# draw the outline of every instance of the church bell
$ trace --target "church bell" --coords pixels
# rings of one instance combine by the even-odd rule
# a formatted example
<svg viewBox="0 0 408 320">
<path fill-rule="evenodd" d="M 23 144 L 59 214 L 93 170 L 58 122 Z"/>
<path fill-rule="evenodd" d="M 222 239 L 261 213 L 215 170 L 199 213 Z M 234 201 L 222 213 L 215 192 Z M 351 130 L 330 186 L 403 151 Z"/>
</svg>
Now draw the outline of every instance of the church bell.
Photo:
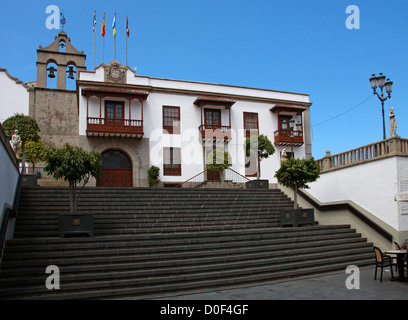
<svg viewBox="0 0 408 320">
<path fill-rule="evenodd" d="M 74 73 L 76 73 L 76 71 L 74 71 L 74 67 L 72 66 L 67 67 L 69 68 L 67 72 L 68 74 L 68 76 L 67 77 L 71 79 L 74 79 Z"/>
<path fill-rule="evenodd" d="M 55 78 L 55 74 L 54 72 L 58 70 L 56 69 L 52 66 L 48 68 L 47 71 L 49 71 L 48 77 L 51 78 Z"/>
</svg>

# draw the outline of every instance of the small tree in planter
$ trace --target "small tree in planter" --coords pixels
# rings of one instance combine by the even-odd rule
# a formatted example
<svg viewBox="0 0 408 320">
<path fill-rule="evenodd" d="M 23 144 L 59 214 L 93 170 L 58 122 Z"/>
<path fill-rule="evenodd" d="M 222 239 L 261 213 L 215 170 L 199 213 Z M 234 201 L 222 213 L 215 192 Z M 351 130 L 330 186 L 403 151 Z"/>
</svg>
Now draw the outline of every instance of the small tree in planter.
<svg viewBox="0 0 408 320">
<path fill-rule="evenodd" d="M 159 173 L 160 169 L 156 166 L 154 166 L 152 165 L 148 170 L 148 183 L 150 187 L 154 187 L 158 185 L 160 182 Z"/>
<path fill-rule="evenodd" d="M 79 147 L 65 144 L 63 148 L 57 149 L 51 147 L 46 149 L 44 154 L 44 158 L 46 165 L 43 170 L 57 179 L 63 179 L 69 182 L 70 215 L 66 215 L 60 214 L 60 236 L 62 237 L 68 234 L 85 233 L 93 236 L 93 219 L 91 214 L 77 214 L 77 206 L 79 195 L 77 188 L 78 183 L 83 182 L 82 189 L 88 181 L 91 176 L 96 178 L 100 176 L 102 163 L 100 154 L 94 151 L 88 152 Z M 82 218 L 84 223 L 80 222 Z"/>
<path fill-rule="evenodd" d="M 207 169 L 215 171 L 220 172 L 221 179 L 222 183 L 222 187 L 224 187 L 224 182 L 223 171 L 229 167 L 232 166 L 232 160 L 231 156 L 228 152 L 221 148 L 216 148 L 208 155 L 207 162 Z"/>
<path fill-rule="evenodd" d="M 306 184 L 316 181 L 320 175 L 320 168 L 317 162 L 314 161 L 314 158 L 306 159 L 300 159 L 290 158 L 292 159 L 287 159 L 281 162 L 281 166 L 279 170 L 275 172 L 275 176 L 279 183 L 287 187 L 294 187 L 294 209 L 298 209 L 297 199 L 297 195 L 298 189 L 307 189 L 310 187 Z"/>
</svg>

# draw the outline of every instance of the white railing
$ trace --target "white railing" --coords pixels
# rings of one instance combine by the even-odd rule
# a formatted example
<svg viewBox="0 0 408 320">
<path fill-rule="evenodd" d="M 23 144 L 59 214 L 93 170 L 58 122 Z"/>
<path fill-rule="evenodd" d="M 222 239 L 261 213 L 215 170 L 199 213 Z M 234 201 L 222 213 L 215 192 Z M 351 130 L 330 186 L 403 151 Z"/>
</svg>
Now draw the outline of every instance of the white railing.
<svg viewBox="0 0 408 320">
<path fill-rule="evenodd" d="M 396 156 L 408 156 L 408 139 L 403 139 L 399 137 L 394 137 L 354 149 L 337 154 L 331 156 L 330 151 L 327 151 L 326 155 L 323 159 L 316 160 L 320 166 L 321 172 L 325 172 L 336 169 L 352 166 L 387 157 Z"/>
</svg>

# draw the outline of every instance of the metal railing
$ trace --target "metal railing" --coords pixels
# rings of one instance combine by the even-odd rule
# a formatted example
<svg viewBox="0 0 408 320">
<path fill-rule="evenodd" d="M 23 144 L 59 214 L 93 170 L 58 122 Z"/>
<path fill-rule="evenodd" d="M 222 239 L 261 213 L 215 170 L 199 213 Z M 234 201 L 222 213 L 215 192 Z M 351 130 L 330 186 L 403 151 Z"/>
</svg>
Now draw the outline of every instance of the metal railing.
<svg viewBox="0 0 408 320">
<path fill-rule="evenodd" d="M 246 182 L 250 181 L 250 179 L 240 174 L 231 168 L 227 168 L 222 172 L 220 174 L 220 180 L 223 184 L 223 187 L 229 187 L 229 182 L 236 184 L 245 185 Z M 213 181 L 218 181 L 216 180 L 207 180 L 207 173 L 211 170 L 206 169 L 190 178 L 177 186 L 175 188 L 197 188 L 203 186 L 206 182 Z"/>
</svg>

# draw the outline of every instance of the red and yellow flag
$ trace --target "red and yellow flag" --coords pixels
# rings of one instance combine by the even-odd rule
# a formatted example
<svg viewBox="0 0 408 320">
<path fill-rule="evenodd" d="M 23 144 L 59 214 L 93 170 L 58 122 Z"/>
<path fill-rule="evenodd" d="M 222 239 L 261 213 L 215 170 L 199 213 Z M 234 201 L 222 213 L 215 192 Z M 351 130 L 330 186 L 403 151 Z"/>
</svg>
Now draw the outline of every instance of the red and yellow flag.
<svg viewBox="0 0 408 320">
<path fill-rule="evenodd" d="M 101 32 L 102 37 L 106 36 L 105 35 L 105 15 L 104 15 L 102 23 Z"/>
</svg>

